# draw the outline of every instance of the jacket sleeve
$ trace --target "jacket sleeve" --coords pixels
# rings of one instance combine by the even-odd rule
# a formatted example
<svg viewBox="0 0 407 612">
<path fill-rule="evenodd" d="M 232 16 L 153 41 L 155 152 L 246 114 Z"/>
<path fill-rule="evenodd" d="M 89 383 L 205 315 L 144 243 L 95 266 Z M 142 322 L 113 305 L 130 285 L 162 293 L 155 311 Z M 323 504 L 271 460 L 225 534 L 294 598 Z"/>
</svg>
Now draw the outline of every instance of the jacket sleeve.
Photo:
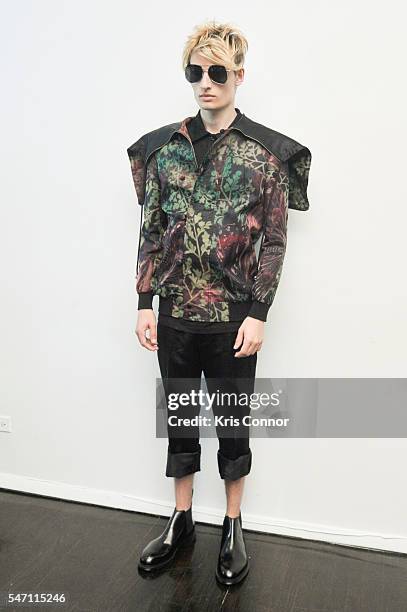
<svg viewBox="0 0 407 612">
<path fill-rule="evenodd" d="M 259 254 L 257 270 L 252 289 L 252 305 L 248 315 L 263 321 L 267 320 L 268 311 L 273 302 L 280 279 L 286 249 L 289 194 L 289 167 L 287 162 L 279 161 L 274 155 L 269 164 L 264 186 L 263 195 L 264 214 L 263 219 L 263 234 Z"/>
<path fill-rule="evenodd" d="M 139 297 L 138 302 L 138 309 L 152 308 L 152 304 L 154 292 L 152 288 L 151 281 L 159 260 L 162 255 L 162 239 L 165 228 L 163 214 L 160 203 L 161 188 L 157 165 L 156 156 L 152 155 L 145 166 L 145 156 L 146 146 L 144 136 L 127 150 L 129 156 L 134 184 L 141 209 L 139 242 L 136 269 L 136 291 Z"/>
</svg>

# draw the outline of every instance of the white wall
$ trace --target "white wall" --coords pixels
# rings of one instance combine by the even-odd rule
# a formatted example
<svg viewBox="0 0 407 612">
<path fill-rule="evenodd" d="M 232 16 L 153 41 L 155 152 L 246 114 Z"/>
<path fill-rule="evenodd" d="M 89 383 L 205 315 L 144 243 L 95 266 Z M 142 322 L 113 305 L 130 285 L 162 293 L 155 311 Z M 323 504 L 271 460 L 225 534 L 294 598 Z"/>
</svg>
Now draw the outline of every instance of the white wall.
<svg viewBox="0 0 407 612">
<path fill-rule="evenodd" d="M 145 132 L 198 111 L 180 66 L 182 45 L 194 25 L 207 18 L 231 20 L 243 29 L 249 40 L 245 84 L 239 89 L 236 105 L 250 117 L 291 136 L 310 147 L 313 154 L 309 191 L 310 209 L 307 213 L 290 211 L 288 249 L 278 294 L 271 310 L 256 374 L 260 377 L 406 377 L 406 297 L 405 274 L 406 191 L 405 170 L 406 103 L 402 39 L 404 19 L 400 2 L 293 2 L 287 3 L 239 2 L 207 2 L 201 10 L 192 4 L 147 3 L 143 9 L 136 2 L 3 2 L 0 61 L 2 70 L 1 191 L 1 414 L 12 416 L 13 433 L 0 433 L 0 486 L 141 511 L 170 513 L 173 506 L 173 480 L 165 477 L 166 440 L 154 438 L 155 377 L 159 375 L 157 356 L 139 347 L 134 333 L 137 303 L 133 281 L 140 213 L 125 149 Z M 253 471 L 247 480 L 242 514 L 247 528 L 407 552 L 407 497 L 403 476 L 407 448 L 406 439 L 253 439 Z M 203 439 L 202 472 L 196 476 L 194 500 L 195 518 L 221 524 L 224 510 L 223 484 L 216 469 L 216 439 Z"/>
</svg>

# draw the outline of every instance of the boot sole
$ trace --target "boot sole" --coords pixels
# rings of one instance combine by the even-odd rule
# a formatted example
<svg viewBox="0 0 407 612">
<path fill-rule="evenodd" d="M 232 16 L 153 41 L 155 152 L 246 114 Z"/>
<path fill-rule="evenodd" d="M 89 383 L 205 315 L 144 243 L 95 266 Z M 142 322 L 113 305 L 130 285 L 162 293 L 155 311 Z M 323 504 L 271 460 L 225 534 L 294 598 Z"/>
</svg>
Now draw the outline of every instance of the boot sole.
<svg viewBox="0 0 407 612">
<path fill-rule="evenodd" d="M 181 548 L 186 547 L 190 545 L 196 541 L 196 533 L 194 528 L 174 549 L 172 555 L 166 560 L 156 564 L 152 565 L 148 564 L 143 564 L 140 560 L 138 564 L 139 569 L 149 572 L 161 569 L 165 567 L 171 563 L 174 559 L 177 553 Z"/>
<path fill-rule="evenodd" d="M 216 578 L 221 584 L 229 586 L 236 584 L 240 582 L 246 577 L 249 572 L 249 561 L 245 568 L 241 573 L 233 578 L 228 579 L 223 577 L 219 575 L 218 570 L 215 571 Z"/>
</svg>

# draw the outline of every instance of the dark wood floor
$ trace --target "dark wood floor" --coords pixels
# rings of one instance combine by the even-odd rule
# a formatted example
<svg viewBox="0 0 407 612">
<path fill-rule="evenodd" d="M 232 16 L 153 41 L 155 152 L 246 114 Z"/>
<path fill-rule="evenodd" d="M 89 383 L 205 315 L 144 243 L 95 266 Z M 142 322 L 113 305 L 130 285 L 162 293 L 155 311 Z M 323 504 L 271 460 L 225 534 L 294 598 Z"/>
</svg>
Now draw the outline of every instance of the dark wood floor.
<svg viewBox="0 0 407 612">
<path fill-rule="evenodd" d="M 158 517 L 14 493 L 2 490 L 0 494 L 0 592 L 66 593 L 68 601 L 65 605 L 30 606 L 31 610 L 70 610 L 80 612 L 113 612 L 120 611 L 213 612 L 217 610 L 247 612 L 407 612 L 407 556 L 365 550 L 278 536 L 266 535 L 245 531 L 245 539 L 251 563 L 251 572 L 242 584 L 228 589 L 217 584 L 214 575 L 220 540 L 220 528 L 197 523 L 197 541 L 192 549 L 183 551 L 171 569 L 154 578 L 144 578 L 137 571 L 138 554 L 145 543 L 162 532 L 168 518 Z M 7 610 L 22 610 L 22 607 L 8 607 Z"/>
</svg>

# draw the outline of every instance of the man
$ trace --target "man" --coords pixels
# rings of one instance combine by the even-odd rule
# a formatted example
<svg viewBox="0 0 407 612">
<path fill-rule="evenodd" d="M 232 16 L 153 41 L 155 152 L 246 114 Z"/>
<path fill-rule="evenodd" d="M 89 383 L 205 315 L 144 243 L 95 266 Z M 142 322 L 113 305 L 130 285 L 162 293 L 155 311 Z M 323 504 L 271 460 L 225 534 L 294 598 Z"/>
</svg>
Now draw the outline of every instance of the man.
<svg viewBox="0 0 407 612">
<path fill-rule="evenodd" d="M 227 24 L 208 23 L 196 28 L 184 47 L 183 67 L 199 108 L 197 115 L 146 133 L 128 149 L 135 187 L 145 218 L 140 231 L 136 288 L 139 295 L 137 333 L 141 345 L 148 350 L 157 352 L 167 400 L 170 393 L 199 390 L 202 371 L 210 393 L 219 390 L 249 394 L 253 391 L 258 352 L 262 346 L 265 322 L 279 282 L 286 248 L 288 209 L 308 210 L 307 190 L 311 154 L 309 149 L 292 139 L 250 119 L 235 106 L 236 89 L 243 83 L 247 40 L 239 30 Z M 174 478 L 176 505 L 163 533 L 147 544 L 140 557 L 139 568 L 148 571 L 169 566 L 179 548 L 196 540 L 192 514 L 193 474 L 200 469 L 199 429 L 168 426 L 168 447 L 166 475 Z M 218 427 L 219 448 L 217 457 L 220 476 L 225 482 L 227 503 L 216 570 L 217 581 L 227 585 L 238 583 L 247 575 L 249 567 L 242 529 L 241 505 L 245 476 L 250 472 L 252 458 L 247 427 L 239 426 L 238 433 Z M 214 403 L 213 414 L 236 417 L 240 425 L 251 409 L 237 404 L 227 407 Z M 200 413 L 192 403 L 177 409 L 177 417 L 191 417 Z M 153 295 L 159 295 L 159 316 L 157 324 L 152 305 Z M 262 232 L 258 261 L 254 248 Z"/>
</svg>

